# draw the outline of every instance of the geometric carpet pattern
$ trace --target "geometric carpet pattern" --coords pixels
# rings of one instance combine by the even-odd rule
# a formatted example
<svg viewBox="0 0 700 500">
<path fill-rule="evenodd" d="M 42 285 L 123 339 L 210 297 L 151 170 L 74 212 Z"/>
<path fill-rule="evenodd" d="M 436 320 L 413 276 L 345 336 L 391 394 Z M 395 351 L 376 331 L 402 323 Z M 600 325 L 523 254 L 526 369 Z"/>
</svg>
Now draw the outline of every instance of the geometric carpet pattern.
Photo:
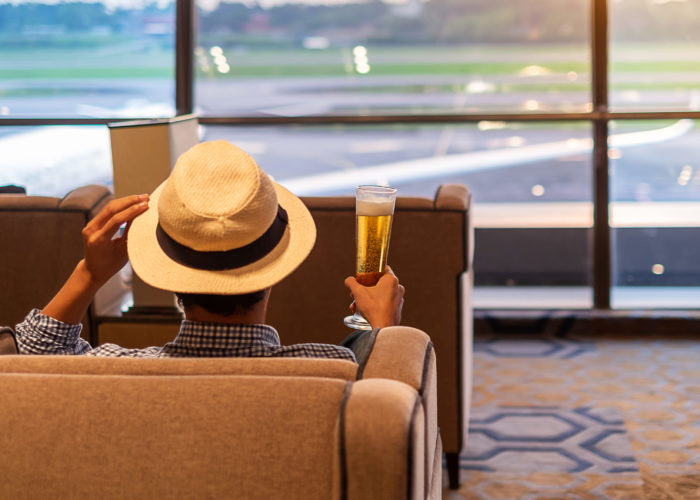
<svg viewBox="0 0 700 500">
<path fill-rule="evenodd" d="M 553 472 L 576 473 L 581 472 L 601 474 L 628 472 L 639 473 L 623 422 L 617 409 L 582 407 L 571 410 L 557 407 L 479 407 L 472 412 L 470 423 L 470 445 L 461 459 L 461 468 L 467 470 L 525 472 Z"/>
<path fill-rule="evenodd" d="M 576 331 L 575 324 L 564 318 L 509 330 L 495 324 L 492 332 L 481 332 L 474 338 L 474 381 L 468 440 L 461 457 L 461 488 L 455 491 L 444 490 L 443 499 L 494 500 L 595 499 L 662 500 L 700 499 L 700 335 L 686 335 L 602 332 L 591 335 Z"/>
</svg>

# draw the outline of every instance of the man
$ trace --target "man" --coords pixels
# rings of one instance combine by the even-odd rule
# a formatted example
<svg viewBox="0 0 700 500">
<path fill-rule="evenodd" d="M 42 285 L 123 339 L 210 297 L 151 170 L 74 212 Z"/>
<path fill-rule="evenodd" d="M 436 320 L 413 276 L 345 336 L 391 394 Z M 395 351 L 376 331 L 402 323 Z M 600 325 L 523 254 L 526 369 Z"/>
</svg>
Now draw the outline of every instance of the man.
<svg viewBox="0 0 700 500">
<path fill-rule="evenodd" d="M 42 311 L 34 310 L 16 328 L 16 338 L 19 352 L 29 354 L 82 354 L 100 356 L 159 357 L 184 356 L 310 356 L 355 360 L 353 352 L 346 347 L 324 344 L 303 344 L 282 346 L 277 332 L 265 323 L 265 313 L 272 286 L 294 271 L 312 250 L 316 233 L 313 219 L 301 200 L 269 178 L 249 155 L 226 141 L 199 143 L 180 157 L 169 177 L 150 195 L 133 195 L 111 201 L 83 230 L 85 254 L 63 287 Z M 98 289 L 126 263 L 128 258 L 137 276 L 152 286 L 175 292 L 184 311 L 185 319 L 176 338 L 164 346 L 141 349 L 126 349 L 110 343 L 93 348 L 80 337 L 81 320 Z M 404 290 L 389 267 L 375 287 L 363 287 L 351 276 L 344 281 L 354 299 L 351 309 L 357 308 L 375 328 L 399 324 Z M 125 223 L 124 235 L 115 235 Z"/>
</svg>

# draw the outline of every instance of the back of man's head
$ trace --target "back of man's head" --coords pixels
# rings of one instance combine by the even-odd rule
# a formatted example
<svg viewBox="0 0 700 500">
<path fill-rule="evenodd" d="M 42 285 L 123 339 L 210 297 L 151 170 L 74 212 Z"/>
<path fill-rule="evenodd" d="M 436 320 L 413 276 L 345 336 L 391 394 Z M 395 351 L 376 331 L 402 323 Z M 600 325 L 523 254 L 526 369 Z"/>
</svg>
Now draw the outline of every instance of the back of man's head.
<svg viewBox="0 0 700 500">
<path fill-rule="evenodd" d="M 200 308 L 209 314 L 224 317 L 229 317 L 236 314 L 244 314 L 253 310 L 265 297 L 266 290 L 246 294 L 234 295 L 223 295 L 176 293 L 177 300 L 181 308 L 186 311 L 190 311 L 194 308 Z"/>
</svg>

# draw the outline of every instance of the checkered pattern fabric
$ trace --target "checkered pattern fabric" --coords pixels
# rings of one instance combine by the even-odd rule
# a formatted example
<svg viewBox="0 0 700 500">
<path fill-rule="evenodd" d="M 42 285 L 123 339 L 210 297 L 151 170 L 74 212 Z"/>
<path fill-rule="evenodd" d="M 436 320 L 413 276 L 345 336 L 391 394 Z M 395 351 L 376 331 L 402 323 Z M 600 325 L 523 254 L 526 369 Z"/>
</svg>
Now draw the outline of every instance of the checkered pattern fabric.
<svg viewBox="0 0 700 500">
<path fill-rule="evenodd" d="M 15 329 L 19 354 L 54 354 L 103 356 L 108 357 L 135 357 L 148 358 L 171 357 L 316 357 L 356 361 L 352 351 L 344 347 L 327 344 L 311 343 L 282 346 L 277 331 L 270 326 L 261 324 L 249 325 L 203 323 L 186 320 L 182 322 L 179 333 L 174 340 L 161 347 L 151 347 L 143 349 L 134 349 L 124 348 L 114 344 L 104 344 L 94 348 L 79 336 L 83 325 L 67 324 L 42 314 L 38 309 L 34 309 Z"/>
</svg>

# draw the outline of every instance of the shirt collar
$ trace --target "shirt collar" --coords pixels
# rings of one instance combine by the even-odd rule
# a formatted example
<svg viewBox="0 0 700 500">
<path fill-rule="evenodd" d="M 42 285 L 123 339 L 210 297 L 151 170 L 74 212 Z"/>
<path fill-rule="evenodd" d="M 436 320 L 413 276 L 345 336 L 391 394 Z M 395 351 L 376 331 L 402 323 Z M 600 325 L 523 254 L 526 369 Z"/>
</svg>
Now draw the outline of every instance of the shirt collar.
<svg viewBox="0 0 700 500">
<path fill-rule="evenodd" d="M 281 343 L 278 333 L 273 327 L 263 324 L 235 324 L 207 323 L 188 320 L 183 320 L 178 335 L 169 345 L 191 348 L 220 349 L 238 349 L 246 347 L 280 347 Z"/>
</svg>

